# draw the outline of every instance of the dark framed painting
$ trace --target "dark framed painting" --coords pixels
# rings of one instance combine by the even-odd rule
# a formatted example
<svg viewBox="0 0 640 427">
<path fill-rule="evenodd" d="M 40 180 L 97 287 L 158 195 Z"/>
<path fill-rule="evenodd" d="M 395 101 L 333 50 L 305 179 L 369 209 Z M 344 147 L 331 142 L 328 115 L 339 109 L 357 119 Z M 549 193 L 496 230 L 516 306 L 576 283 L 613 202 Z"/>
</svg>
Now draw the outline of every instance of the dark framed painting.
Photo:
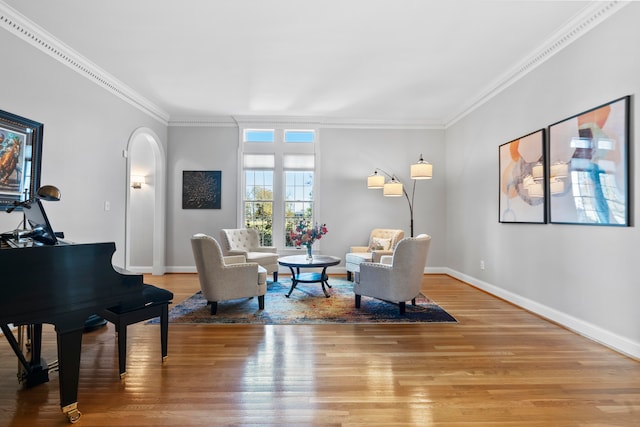
<svg viewBox="0 0 640 427">
<path fill-rule="evenodd" d="M 549 126 L 549 211 L 551 223 L 625 226 L 629 226 L 629 118 L 630 96 L 625 96 L 558 122 Z"/>
<path fill-rule="evenodd" d="M 541 129 L 499 146 L 499 223 L 546 223 L 546 198 L 545 151 L 544 147 L 545 139 L 545 130 Z"/>
<path fill-rule="evenodd" d="M 41 157 L 43 134 L 43 124 L 5 111 L 0 110 L 0 210 L 12 209 L 23 210 L 19 203 L 33 198 L 40 184 Z"/>
<path fill-rule="evenodd" d="M 221 209 L 221 171 L 183 171 L 183 181 L 182 204 L 182 209 Z"/>
</svg>

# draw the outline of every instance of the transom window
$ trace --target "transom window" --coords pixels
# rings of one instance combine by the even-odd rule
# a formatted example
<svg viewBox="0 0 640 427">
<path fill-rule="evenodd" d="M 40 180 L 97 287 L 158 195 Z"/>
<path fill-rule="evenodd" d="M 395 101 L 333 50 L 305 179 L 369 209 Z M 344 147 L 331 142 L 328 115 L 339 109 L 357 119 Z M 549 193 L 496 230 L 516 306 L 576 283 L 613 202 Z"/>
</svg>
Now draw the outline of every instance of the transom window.
<svg viewBox="0 0 640 427">
<path fill-rule="evenodd" d="M 257 143 L 273 143 L 275 140 L 275 133 L 273 129 L 245 129 L 243 133 L 244 134 L 243 138 L 244 142 Z"/>
</svg>

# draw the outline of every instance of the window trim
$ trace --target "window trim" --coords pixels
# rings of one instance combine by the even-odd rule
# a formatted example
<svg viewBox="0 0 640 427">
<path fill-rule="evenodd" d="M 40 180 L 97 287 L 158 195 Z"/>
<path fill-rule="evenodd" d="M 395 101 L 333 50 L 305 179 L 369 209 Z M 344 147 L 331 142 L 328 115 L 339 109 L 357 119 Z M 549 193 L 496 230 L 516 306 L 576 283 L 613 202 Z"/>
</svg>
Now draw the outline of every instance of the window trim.
<svg viewBox="0 0 640 427">
<path fill-rule="evenodd" d="M 314 154 L 313 213 L 313 220 L 318 222 L 321 202 L 317 197 L 321 194 L 320 153 L 320 136 L 319 127 L 306 125 L 284 124 L 271 124 L 239 123 L 238 168 L 238 193 L 240 197 L 237 204 L 237 215 L 236 222 L 239 228 L 244 227 L 244 203 L 245 179 L 244 154 L 273 154 L 275 158 L 273 190 L 273 210 L 272 237 L 273 245 L 278 248 L 278 252 L 288 254 L 298 253 L 300 249 L 286 248 L 285 229 L 285 178 L 283 162 L 285 154 Z M 274 142 L 248 142 L 244 141 L 246 130 L 274 130 Z M 310 142 L 285 142 L 285 135 L 286 131 L 313 131 L 314 141 Z M 322 243 L 319 241 L 315 244 L 320 248 Z"/>
</svg>

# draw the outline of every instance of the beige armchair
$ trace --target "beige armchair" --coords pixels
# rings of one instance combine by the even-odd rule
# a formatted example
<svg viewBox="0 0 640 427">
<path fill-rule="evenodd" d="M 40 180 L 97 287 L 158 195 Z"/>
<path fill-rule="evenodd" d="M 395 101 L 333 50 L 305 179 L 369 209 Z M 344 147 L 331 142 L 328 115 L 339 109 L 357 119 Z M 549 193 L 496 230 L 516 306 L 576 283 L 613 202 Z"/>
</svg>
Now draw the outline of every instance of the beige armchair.
<svg viewBox="0 0 640 427">
<path fill-rule="evenodd" d="M 266 269 L 267 273 L 273 274 L 273 280 L 277 282 L 279 264 L 278 259 L 277 248 L 269 246 L 261 246 L 258 230 L 253 229 L 222 229 L 220 233 L 220 240 L 223 252 L 225 256 L 242 255 L 246 258 L 247 262 L 255 262 Z"/>
<path fill-rule="evenodd" d="M 221 301 L 258 296 L 259 309 L 264 309 L 264 296 L 266 292 L 266 270 L 254 262 L 247 262 L 244 256 L 240 255 L 224 257 L 218 242 L 213 237 L 199 233 L 190 238 L 201 288 L 203 296 L 211 306 L 211 314 L 215 315 L 217 311 L 217 302 Z"/>
<path fill-rule="evenodd" d="M 361 263 L 359 277 L 354 284 L 355 302 L 355 307 L 360 308 L 362 295 L 371 297 L 389 302 L 399 302 L 400 315 L 406 312 L 406 301 L 411 300 L 415 306 L 415 298 L 420 292 L 429 249 L 432 238 L 424 233 L 414 238 L 405 238 L 398 243 L 392 256 L 383 256 L 380 263 Z"/>
<path fill-rule="evenodd" d="M 356 272 L 355 276 L 360 270 L 359 266 L 363 262 L 379 262 L 382 256 L 392 254 L 397 244 L 404 236 L 404 231 L 399 229 L 386 229 L 376 228 L 371 231 L 367 246 L 352 246 L 349 253 L 346 254 L 345 259 L 347 274 L 347 280 L 352 280 L 352 274 Z"/>
</svg>

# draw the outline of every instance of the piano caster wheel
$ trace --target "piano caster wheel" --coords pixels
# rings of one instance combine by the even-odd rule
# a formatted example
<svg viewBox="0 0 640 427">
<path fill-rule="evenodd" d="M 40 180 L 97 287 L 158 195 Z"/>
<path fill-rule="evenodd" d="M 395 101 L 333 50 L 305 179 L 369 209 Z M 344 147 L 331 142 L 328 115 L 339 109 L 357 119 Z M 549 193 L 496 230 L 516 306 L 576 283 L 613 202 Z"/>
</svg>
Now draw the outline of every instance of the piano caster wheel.
<svg viewBox="0 0 640 427">
<path fill-rule="evenodd" d="M 81 416 L 81 412 L 77 410 L 75 410 L 68 413 L 67 414 L 68 419 L 71 424 L 75 423 L 79 421 Z"/>
<path fill-rule="evenodd" d="M 82 414 L 81 413 L 77 408 L 77 403 L 73 403 L 73 404 L 67 406 L 63 408 L 62 409 L 63 413 L 67 416 L 69 422 L 73 424 L 79 421 Z"/>
</svg>

